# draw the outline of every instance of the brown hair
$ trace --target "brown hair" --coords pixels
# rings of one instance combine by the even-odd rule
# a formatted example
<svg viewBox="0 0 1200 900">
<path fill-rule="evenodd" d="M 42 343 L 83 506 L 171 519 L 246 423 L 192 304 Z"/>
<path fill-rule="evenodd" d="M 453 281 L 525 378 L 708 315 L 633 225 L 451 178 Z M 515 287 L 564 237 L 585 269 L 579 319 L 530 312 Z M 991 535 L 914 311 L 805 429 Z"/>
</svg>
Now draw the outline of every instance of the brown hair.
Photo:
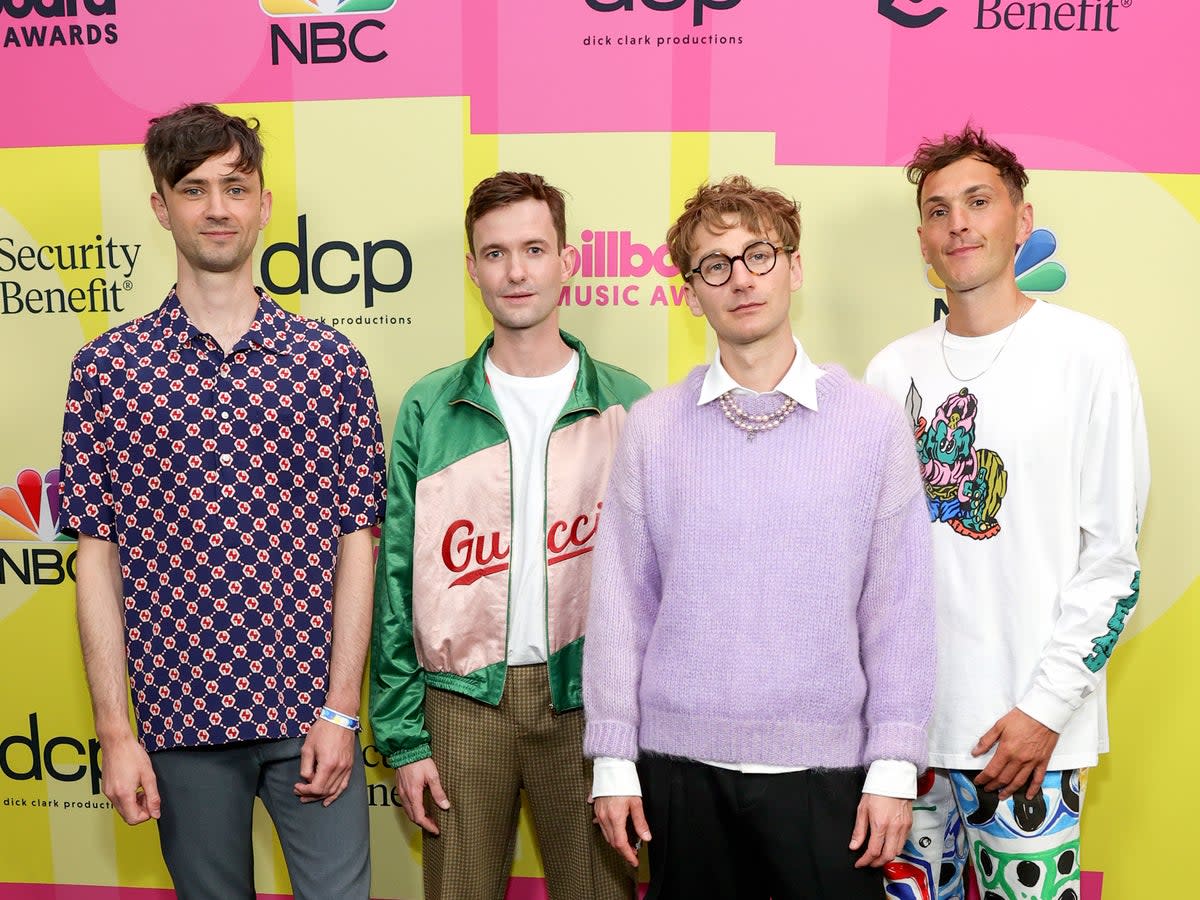
<svg viewBox="0 0 1200 900">
<path fill-rule="evenodd" d="M 566 222 L 565 201 L 561 191 L 548 183 L 540 175 L 522 172 L 502 171 L 478 183 L 470 196 L 465 215 L 465 228 L 471 254 L 475 252 L 473 228 L 478 220 L 494 209 L 527 199 L 531 199 L 543 202 L 548 206 L 554 226 L 560 251 L 566 244 Z"/>
<path fill-rule="evenodd" d="M 986 137 L 982 129 L 976 128 L 969 123 L 956 135 L 946 134 L 936 143 L 926 139 L 920 144 L 905 171 L 907 179 L 917 187 L 917 203 L 920 208 L 923 186 L 928 176 L 964 158 L 974 158 L 993 166 L 998 172 L 1014 204 L 1020 203 L 1023 199 L 1023 191 L 1029 180 L 1025 170 L 1012 151 Z"/>
<path fill-rule="evenodd" d="M 144 151 L 157 191 L 173 186 L 208 159 L 236 148 L 240 154 L 237 170 L 246 174 L 257 173 L 262 183 L 264 149 L 258 133 L 259 121 L 253 118 L 248 120 L 225 114 L 212 104 L 190 104 L 151 120 L 145 139 Z"/>
<path fill-rule="evenodd" d="M 673 264 L 680 269 L 681 275 L 687 280 L 694 248 L 693 238 L 697 229 L 703 226 L 718 234 L 731 229 L 730 217 L 748 230 L 765 235 L 774 232 L 783 245 L 795 249 L 799 244 L 801 227 L 798 203 L 776 190 L 755 187 L 745 176 L 733 175 L 716 184 L 703 183 L 685 204 L 683 212 L 669 229 L 666 238 Z"/>
</svg>

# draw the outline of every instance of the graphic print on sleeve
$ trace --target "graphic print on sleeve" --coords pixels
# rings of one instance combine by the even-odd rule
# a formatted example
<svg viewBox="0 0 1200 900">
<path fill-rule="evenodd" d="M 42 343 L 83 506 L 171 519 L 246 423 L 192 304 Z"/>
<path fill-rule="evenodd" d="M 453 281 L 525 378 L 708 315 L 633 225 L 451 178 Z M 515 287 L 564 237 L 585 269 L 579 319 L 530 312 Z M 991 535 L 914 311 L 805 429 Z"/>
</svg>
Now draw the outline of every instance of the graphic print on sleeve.
<svg viewBox="0 0 1200 900">
<path fill-rule="evenodd" d="M 965 387 L 947 397 L 936 409 L 930 422 L 920 415 L 924 399 L 911 379 L 905 407 L 913 426 L 932 521 L 945 522 L 959 534 L 978 540 L 993 538 L 1002 529 L 996 517 L 1007 490 L 1007 473 L 1003 460 L 993 449 L 975 448 L 975 422 L 978 411 L 978 399 Z"/>
</svg>

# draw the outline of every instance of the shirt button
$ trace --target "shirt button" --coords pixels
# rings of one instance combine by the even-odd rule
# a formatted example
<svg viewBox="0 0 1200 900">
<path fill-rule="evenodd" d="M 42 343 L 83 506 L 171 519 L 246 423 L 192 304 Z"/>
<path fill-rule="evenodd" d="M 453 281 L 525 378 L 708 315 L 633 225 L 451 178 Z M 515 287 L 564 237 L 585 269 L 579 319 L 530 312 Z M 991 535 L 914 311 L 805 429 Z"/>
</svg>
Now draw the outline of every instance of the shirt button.
<svg viewBox="0 0 1200 900">
<path fill-rule="evenodd" d="M 222 411 L 220 414 L 221 419 L 224 420 L 228 420 L 230 415 L 228 411 Z"/>
<path fill-rule="evenodd" d="M 228 465 L 232 462 L 232 458 L 231 454 L 226 453 L 221 455 L 219 459 L 222 464 Z"/>
</svg>

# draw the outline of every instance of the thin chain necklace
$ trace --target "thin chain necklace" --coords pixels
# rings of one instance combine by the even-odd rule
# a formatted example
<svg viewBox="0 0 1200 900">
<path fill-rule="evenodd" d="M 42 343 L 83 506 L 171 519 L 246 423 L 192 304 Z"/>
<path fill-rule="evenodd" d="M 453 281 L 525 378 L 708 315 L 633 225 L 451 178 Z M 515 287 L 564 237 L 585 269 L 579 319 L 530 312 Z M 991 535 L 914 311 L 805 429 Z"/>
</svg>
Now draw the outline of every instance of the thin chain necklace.
<svg viewBox="0 0 1200 900">
<path fill-rule="evenodd" d="M 1008 333 L 993 357 L 981 371 L 969 377 L 962 376 L 955 373 L 949 362 L 946 350 L 946 335 L 949 327 L 944 327 L 940 341 L 941 353 L 944 365 L 947 371 L 953 379 L 962 382 L 970 382 L 978 379 L 988 372 L 998 360 L 1014 334 L 1019 323 L 1034 305 L 1032 302 L 1026 309 L 1022 311 L 1008 328 Z"/>
<path fill-rule="evenodd" d="M 781 405 L 772 412 L 760 415 L 750 414 L 739 405 L 734 398 L 733 391 L 728 391 L 718 397 L 720 407 L 725 416 L 733 425 L 746 433 L 748 441 L 753 440 L 756 435 L 777 428 L 798 406 L 797 402 L 790 397 L 786 397 Z"/>
</svg>

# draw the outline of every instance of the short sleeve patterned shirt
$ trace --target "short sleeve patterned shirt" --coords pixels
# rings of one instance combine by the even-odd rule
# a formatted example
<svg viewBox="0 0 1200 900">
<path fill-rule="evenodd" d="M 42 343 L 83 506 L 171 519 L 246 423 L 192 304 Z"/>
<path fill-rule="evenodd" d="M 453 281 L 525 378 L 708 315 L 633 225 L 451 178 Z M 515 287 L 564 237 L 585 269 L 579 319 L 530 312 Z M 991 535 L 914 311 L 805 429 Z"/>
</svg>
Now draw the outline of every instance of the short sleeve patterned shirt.
<svg viewBox="0 0 1200 900">
<path fill-rule="evenodd" d="M 384 454 L 376 398 L 365 359 L 346 338 L 328 327 L 284 311 L 261 290 L 256 320 L 228 354 L 193 325 L 173 290 L 158 310 L 102 335 L 81 349 L 73 361 L 67 397 L 62 450 L 63 524 L 69 529 L 117 543 L 124 586 L 125 626 L 130 680 L 140 736 L 148 751 L 305 735 L 325 697 L 331 638 L 333 575 L 340 536 L 377 524 L 383 512 Z"/>
</svg>

